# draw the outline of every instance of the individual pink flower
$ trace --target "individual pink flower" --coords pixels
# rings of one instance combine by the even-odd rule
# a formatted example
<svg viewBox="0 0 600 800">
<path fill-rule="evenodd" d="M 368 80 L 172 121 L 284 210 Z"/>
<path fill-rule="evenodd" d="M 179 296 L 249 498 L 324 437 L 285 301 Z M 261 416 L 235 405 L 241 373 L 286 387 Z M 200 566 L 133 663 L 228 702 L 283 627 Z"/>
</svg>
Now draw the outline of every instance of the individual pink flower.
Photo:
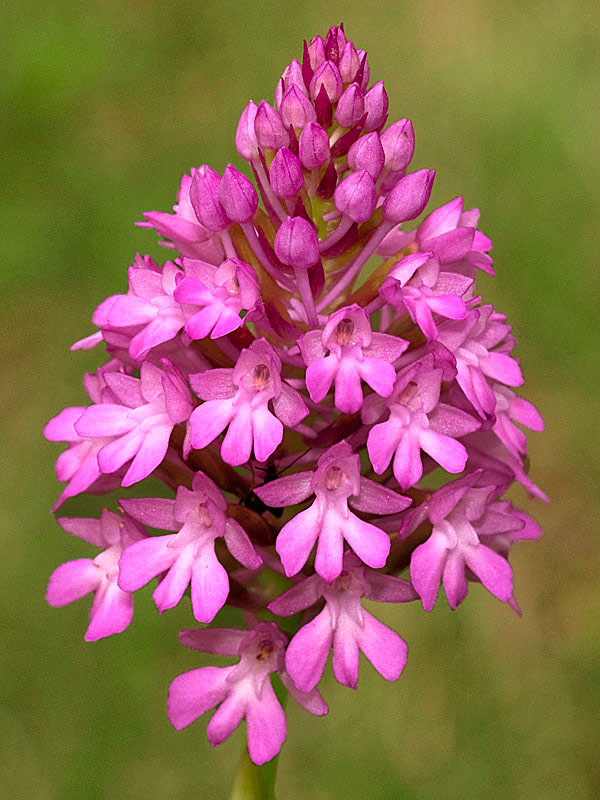
<svg viewBox="0 0 600 800">
<path fill-rule="evenodd" d="M 378 394 L 386 398 L 391 394 L 396 374 L 393 363 L 408 348 L 408 342 L 398 337 L 372 332 L 367 311 L 355 304 L 338 310 L 331 315 L 322 331 L 313 330 L 300 337 L 298 344 L 307 367 L 306 374 L 306 385 L 313 402 L 322 402 L 334 381 L 335 385 L 334 401 L 337 409 L 349 414 L 356 413 L 361 407 L 363 400 L 362 379 Z"/>
<path fill-rule="evenodd" d="M 155 577 L 164 574 L 153 594 L 156 605 L 161 613 L 179 603 L 190 582 L 192 607 L 195 618 L 201 622 L 210 622 L 226 602 L 229 591 L 228 574 L 215 555 L 215 539 L 223 537 L 231 554 L 249 570 L 259 569 L 262 562 L 240 524 L 226 514 L 227 502 L 215 483 L 199 471 L 194 477 L 191 491 L 183 486 L 178 486 L 175 500 L 158 498 L 124 499 L 119 502 L 128 515 L 152 528 L 178 532 L 174 534 L 150 537 L 133 544 L 124 551 L 120 563 L 119 586 L 126 591 L 136 591 Z"/>
<path fill-rule="evenodd" d="M 428 339 L 438 339 L 438 330 L 433 314 L 459 321 L 467 315 L 467 307 L 463 298 L 473 284 L 473 279 L 459 273 L 451 272 L 441 272 L 439 259 L 429 253 L 415 253 L 399 260 L 389 272 L 380 290 L 381 297 L 398 311 L 406 310 L 412 319 L 421 329 Z"/>
<path fill-rule="evenodd" d="M 300 571 L 306 562 L 315 543 L 318 542 L 314 568 L 321 577 L 330 582 L 339 576 L 342 570 L 344 539 L 360 559 L 370 567 L 384 567 L 390 548 L 389 536 L 374 525 L 361 519 L 350 510 L 349 504 L 358 511 L 381 515 L 398 513 L 411 505 L 409 499 L 360 475 L 360 458 L 344 440 L 330 448 L 318 459 L 316 472 L 307 471 L 280 478 L 258 487 L 254 491 L 268 507 L 282 507 L 301 503 L 315 493 L 316 499 L 309 508 L 296 514 L 281 530 L 276 541 L 276 549 L 281 559 L 286 575 L 291 576 Z"/>
<path fill-rule="evenodd" d="M 407 581 L 366 568 L 353 553 L 345 552 L 342 573 L 329 584 L 318 575 L 312 575 L 294 586 L 269 604 L 269 610 L 279 616 L 288 617 L 314 604 L 322 597 L 326 606 L 294 635 L 286 652 L 286 668 L 296 686 L 303 691 L 311 691 L 320 681 L 331 647 L 333 650 L 333 668 L 335 677 L 340 683 L 355 689 L 357 685 L 360 649 L 379 673 L 388 680 L 396 680 L 405 666 L 407 655 L 407 644 L 394 632 L 380 622 L 361 606 L 361 597 L 378 601 L 400 603 L 415 600 L 419 596 Z"/>
<path fill-rule="evenodd" d="M 526 452 L 526 436 L 514 423 L 518 423 L 525 426 L 534 431 L 539 432 L 544 431 L 544 421 L 534 405 L 525 399 L 518 396 L 507 387 L 497 383 L 491 386 L 496 399 L 494 415 L 495 419 L 493 428 L 494 432 L 509 451 L 517 458 L 522 458 Z"/>
<path fill-rule="evenodd" d="M 185 331 L 192 340 L 204 338 L 210 334 L 210 338 L 215 339 L 227 335 L 243 325 L 245 319 L 252 319 L 252 313 L 243 318 L 239 315 L 244 311 L 251 312 L 260 307 L 260 289 L 256 275 L 252 267 L 239 258 L 225 260 L 217 267 L 202 261 L 183 259 L 184 275 L 180 275 L 174 293 L 174 299 L 183 305 L 183 312 L 185 316 Z"/>
<path fill-rule="evenodd" d="M 215 369 L 191 375 L 190 382 L 194 391 L 204 402 L 194 410 L 190 418 L 191 446 L 197 449 L 206 447 L 228 426 L 221 448 L 221 456 L 229 464 L 236 466 L 248 462 L 253 448 L 256 459 L 265 462 L 282 441 L 284 426 L 295 427 L 308 413 L 308 409 L 298 392 L 290 387 L 281 377 L 281 362 L 275 350 L 264 339 L 254 340 L 249 349 L 242 350 L 234 369 Z M 268 407 L 272 404 L 273 411 Z"/>
<path fill-rule="evenodd" d="M 520 386 L 524 381 L 518 361 L 512 357 L 500 347 L 509 335 L 511 328 L 504 315 L 494 311 L 490 304 L 469 311 L 466 317 L 459 321 L 446 321 L 439 328 L 438 340 L 453 353 L 456 359 L 457 374 L 456 381 L 478 414 L 483 418 L 494 414 L 496 403 L 494 393 L 487 379 L 491 379 L 512 387 Z"/>
<path fill-rule="evenodd" d="M 498 437 L 495 430 L 483 429 L 468 435 L 464 440 L 469 456 L 467 464 L 467 470 L 483 469 L 482 482 L 486 482 L 497 486 L 500 493 L 507 490 L 512 483 L 516 480 L 524 486 L 530 497 L 535 497 L 545 502 L 550 502 L 548 497 L 531 479 L 527 473 L 524 461 L 522 457 L 511 452 Z"/>
<path fill-rule="evenodd" d="M 511 599 L 513 591 L 512 570 L 507 560 L 485 544 L 487 537 L 522 530 L 525 521 L 504 504 L 493 502 L 497 486 L 479 486 L 482 472 L 476 471 L 448 484 L 433 494 L 419 511 L 411 525 L 411 529 L 426 515 L 433 524 L 433 530 L 428 540 L 413 551 L 410 566 L 410 575 L 414 587 L 421 597 L 424 609 L 429 612 L 433 608 L 441 580 L 451 608 L 455 609 L 464 599 L 468 591 L 467 577 L 469 569 L 492 594 L 505 602 Z"/>
<path fill-rule="evenodd" d="M 174 426 L 187 420 L 193 408 L 191 394 L 179 371 L 167 360 L 163 359 L 162 369 L 147 361 L 142 364 L 140 379 L 116 372 L 104 374 L 106 382 L 116 401 L 89 406 L 74 423 L 75 432 L 82 437 L 96 439 L 113 438 L 99 449 L 97 455 L 98 465 L 102 473 L 113 473 L 133 458 L 122 482 L 122 486 L 129 486 L 148 476 L 162 461 L 167 451 L 170 436 Z"/>
<path fill-rule="evenodd" d="M 279 751 L 286 737 L 286 723 L 284 711 L 272 687 L 270 677 L 271 673 L 279 673 L 285 687 L 300 704 L 312 714 L 320 716 L 327 713 L 327 706 L 316 689 L 306 693 L 296 689 L 284 669 L 284 652 L 288 637 L 273 623 L 261 622 L 249 631 L 221 628 L 209 628 L 183 631 L 180 635 L 180 642 L 190 649 L 226 656 L 240 656 L 239 664 L 223 667 L 206 666 L 179 675 L 169 686 L 168 713 L 172 725 L 179 730 L 189 725 L 204 713 L 218 706 L 207 727 L 207 734 L 210 744 L 215 746 L 225 741 L 245 717 L 247 724 L 247 741 L 250 758 L 259 765 L 271 760 Z"/>
<path fill-rule="evenodd" d="M 130 624 L 133 613 L 133 597 L 131 593 L 123 590 L 118 586 L 119 562 L 123 549 L 135 542 L 143 540 L 146 534 L 142 526 L 130 518 L 103 509 L 100 519 L 76 518 L 59 518 L 58 522 L 64 530 L 103 550 L 94 558 L 78 559 L 61 564 L 51 575 L 45 599 L 51 606 L 63 606 L 71 603 L 91 592 L 95 593 L 90 613 L 90 623 L 84 637 L 86 641 L 93 641 L 125 630 Z"/>
<path fill-rule="evenodd" d="M 379 247 L 378 252 L 385 257 L 393 255 L 402 249 L 410 245 L 421 251 L 431 251 L 444 267 L 444 271 L 462 273 L 473 278 L 478 268 L 493 275 L 493 259 L 487 254 L 492 247 L 492 241 L 477 229 L 479 209 L 463 210 L 463 197 L 458 197 L 434 211 L 426 217 L 416 230 L 406 232 L 396 228 L 387 236 Z"/>
<path fill-rule="evenodd" d="M 56 511 L 64 501 L 85 491 L 93 493 L 97 488 L 99 492 L 110 491 L 119 485 L 122 475 L 115 479 L 111 476 L 102 476 L 97 457 L 99 451 L 115 437 L 109 436 L 91 439 L 79 435 L 75 429 L 75 424 L 86 410 L 86 407 L 67 407 L 47 423 L 44 429 L 44 437 L 50 441 L 63 441 L 68 443 L 68 448 L 58 458 L 56 464 L 57 479 L 68 483 L 51 510 Z M 116 402 L 116 398 L 107 386 L 104 376 L 119 369 L 118 363 L 109 362 L 104 368 L 100 368 L 95 375 L 85 374 L 84 383 L 87 394 L 94 403 Z"/>
<path fill-rule="evenodd" d="M 98 306 L 93 316 L 93 322 L 102 329 L 110 331 L 117 330 L 131 337 L 128 348 L 129 353 L 135 361 L 142 361 L 151 349 L 174 338 L 182 328 L 185 322 L 185 315 L 180 305 L 173 297 L 177 277 L 181 275 L 181 269 L 172 262 L 167 262 L 158 271 L 134 265 L 128 269 L 129 289 L 128 294 L 114 295 L 109 297 Z"/>
<path fill-rule="evenodd" d="M 394 475 L 403 491 L 415 485 L 423 475 L 421 449 L 428 454 L 448 472 L 459 473 L 463 471 L 468 457 L 465 447 L 457 439 L 480 428 L 482 423 L 466 412 L 440 401 L 443 375 L 443 369 L 434 365 L 434 356 L 428 355 L 399 372 L 392 396 L 384 400 L 372 394 L 365 401 L 362 412 L 363 422 L 370 424 L 377 421 L 385 410 L 389 408 L 389 419 L 374 425 L 370 430 L 367 441 L 369 457 L 376 473 L 381 474 L 386 470 L 392 458 Z"/>
<path fill-rule="evenodd" d="M 507 500 L 502 500 L 494 503 L 494 508 L 505 515 L 514 517 L 523 522 L 523 526 L 512 530 L 500 531 L 494 534 L 486 535 L 486 545 L 508 560 L 509 553 L 515 543 L 519 541 L 535 540 L 541 537 L 543 534 L 542 528 L 528 515 L 520 509 L 515 508 L 511 502 Z"/>
</svg>

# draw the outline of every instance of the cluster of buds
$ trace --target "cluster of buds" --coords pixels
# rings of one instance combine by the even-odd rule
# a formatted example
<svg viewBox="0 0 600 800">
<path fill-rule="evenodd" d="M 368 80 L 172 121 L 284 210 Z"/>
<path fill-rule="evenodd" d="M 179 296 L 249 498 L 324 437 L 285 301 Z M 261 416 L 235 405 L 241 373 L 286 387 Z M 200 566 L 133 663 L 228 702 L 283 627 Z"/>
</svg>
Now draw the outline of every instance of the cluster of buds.
<svg viewBox="0 0 600 800">
<path fill-rule="evenodd" d="M 75 349 L 105 344 L 110 360 L 83 380 L 91 405 L 66 408 L 44 428 L 47 439 L 69 443 L 57 462 L 57 478 L 66 484 L 55 506 L 80 493 L 107 494 L 151 478 L 163 481 L 171 497 L 119 499 L 97 519 L 58 518 L 62 528 L 101 549 L 95 557 L 63 563 L 51 576 L 46 599 L 57 607 L 94 592 L 87 641 L 122 632 L 132 621 L 134 592 L 157 578 L 153 598 L 160 613 L 180 603 L 190 586 L 191 612 L 201 627 L 180 633 L 183 646 L 237 659 L 230 667 L 203 666 L 174 678 L 169 691 L 168 716 L 178 730 L 217 706 L 206 731 L 212 745 L 222 743 L 245 717 L 250 758 L 259 765 L 276 756 L 286 736 L 285 713 L 270 681 L 276 672 L 285 690 L 313 715 L 328 713 L 318 688 L 330 651 L 336 680 L 356 689 L 360 650 L 385 679 L 397 680 L 408 658 L 406 642 L 362 607 L 361 599 L 390 603 L 418 601 L 430 612 L 442 585 L 451 608 L 459 606 L 474 581 L 518 611 L 508 556 L 513 542 L 542 535 L 536 523 L 502 496 L 515 480 L 532 496 L 545 497 L 525 473 L 526 440 L 519 424 L 540 432 L 544 423 L 533 405 L 512 391 L 524 383 L 507 317 L 482 302 L 474 286 L 479 269 L 493 275 L 490 240 L 477 229 L 479 210 L 465 210 L 460 196 L 432 212 L 416 227 L 405 226 L 424 212 L 432 189 L 434 170 L 408 171 L 414 148 L 413 127 L 407 118 L 387 125 L 388 98 L 382 81 L 371 86 L 367 57 L 337 27 L 305 44 L 303 57 L 288 64 L 276 88 L 274 105 L 250 102 L 241 115 L 234 142 L 256 182 L 229 164 L 221 175 L 204 165 L 183 176 L 174 213 L 148 212 L 142 225 L 155 229 L 176 257 L 162 265 L 138 254 L 128 272 L 128 291 L 105 299 L 92 317 L 99 330 L 74 345 Z M 244 630 L 209 626 L 225 605 L 244 610 Z"/>
</svg>

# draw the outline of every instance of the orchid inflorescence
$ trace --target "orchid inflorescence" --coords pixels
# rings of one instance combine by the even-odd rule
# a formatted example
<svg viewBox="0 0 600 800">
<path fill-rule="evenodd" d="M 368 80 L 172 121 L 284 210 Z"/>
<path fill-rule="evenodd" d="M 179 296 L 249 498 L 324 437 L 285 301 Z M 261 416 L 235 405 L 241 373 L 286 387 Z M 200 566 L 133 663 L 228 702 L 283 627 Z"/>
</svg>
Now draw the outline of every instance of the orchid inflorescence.
<svg viewBox="0 0 600 800">
<path fill-rule="evenodd" d="M 431 612 L 441 583 L 453 610 L 475 581 L 518 611 L 508 557 L 513 542 L 542 535 L 535 521 L 501 497 L 516 480 L 532 495 L 546 499 L 525 473 L 526 439 L 518 424 L 540 432 L 544 423 L 534 406 L 513 392 L 523 381 L 507 317 L 482 302 L 474 287 L 478 269 L 492 276 L 491 241 L 477 229 L 479 210 L 464 210 L 460 196 L 432 212 L 413 230 L 404 226 L 426 209 L 435 175 L 431 169 L 407 172 L 414 150 L 413 124 L 406 118 L 386 126 L 388 99 L 382 81 L 370 86 L 367 57 L 336 27 L 314 38 L 285 69 L 275 91 L 275 104 L 250 102 L 241 115 L 235 138 L 237 152 L 249 163 L 256 185 L 229 163 L 222 175 L 204 165 L 183 176 L 174 213 L 149 212 L 141 226 L 154 228 L 177 256 L 163 265 L 138 254 L 128 272 L 129 290 L 102 301 L 92 317 L 99 331 L 73 345 L 78 350 L 104 343 L 110 360 L 83 380 L 92 405 L 64 409 L 45 428 L 46 439 L 69 443 L 57 462 L 57 478 L 67 484 L 54 507 L 83 492 L 103 494 L 153 478 L 163 482 L 171 496 L 121 499 L 117 510 L 104 509 L 99 519 L 59 518 L 60 527 L 100 549 L 98 556 L 64 563 L 50 577 L 47 602 L 58 607 L 94 592 L 88 642 L 124 631 L 133 619 L 133 593 L 158 577 L 153 597 L 160 613 L 178 604 L 191 586 L 191 610 L 198 623 L 211 623 L 225 605 L 245 610 L 245 629 L 206 626 L 180 633 L 181 644 L 196 651 L 239 659 L 228 667 L 204 666 L 176 677 L 169 690 L 168 715 L 178 730 L 217 706 L 207 728 L 211 745 L 222 743 L 245 717 L 250 758 L 259 765 L 276 756 L 286 736 L 285 714 L 270 679 L 315 715 L 328 713 L 318 687 L 331 649 L 335 679 L 356 689 L 360 650 L 385 679 L 397 680 L 408 657 L 406 642 L 361 606 L 361 598 L 393 604 L 418 600 Z M 410 581 L 397 577 L 409 567 Z"/>
</svg>

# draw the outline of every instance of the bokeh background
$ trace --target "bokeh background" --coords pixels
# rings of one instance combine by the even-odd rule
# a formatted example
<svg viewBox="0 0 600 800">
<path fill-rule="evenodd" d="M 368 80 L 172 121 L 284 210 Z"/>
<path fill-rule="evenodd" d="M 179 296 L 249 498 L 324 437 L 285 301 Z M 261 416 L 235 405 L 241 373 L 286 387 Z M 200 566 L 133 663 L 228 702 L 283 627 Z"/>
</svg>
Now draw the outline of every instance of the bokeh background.
<svg viewBox="0 0 600 800">
<path fill-rule="evenodd" d="M 68 353 L 70 342 L 92 331 L 91 312 L 106 295 L 125 290 L 125 269 L 137 250 L 165 258 L 152 233 L 133 226 L 145 210 L 170 210 L 182 173 L 206 161 L 219 170 L 235 156 L 233 138 L 238 115 L 249 99 L 270 99 L 283 66 L 300 53 L 302 41 L 344 19 L 348 36 L 368 50 L 372 78 L 386 80 L 391 118 L 412 117 L 418 141 L 413 166 L 438 168 L 433 200 L 438 205 L 459 194 L 482 210 L 482 228 L 494 239 L 497 279 L 483 279 L 482 290 L 514 322 L 528 395 L 548 421 L 546 434 L 531 436 L 532 477 L 553 497 L 551 506 L 529 502 L 522 491 L 515 498 L 545 526 L 544 539 L 515 548 L 516 587 L 525 615 L 520 619 L 477 585 L 455 614 L 441 601 L 429 616 L 415 604 L 381 615 L 409 641 L 410 659 L 400 682 L 389 685 L 365 662 L 356 694 L 326 677 L 323 690 L 332 711 L 321 721 L 290 707 L 288 740 L 280 760 L 279 796 L 288 800 L 353 798 L 423 800 L 493 797 L 581 800 L 600 797 L 600 628 L 598 524 L 598 292 L 600 45 L 598 5 L 594 2 L 517 2 L 510 0 L 363 3 L 100 0 L 94 2 L 19 0 L 3 10 L 0 94 L 2 98 L 1 291 L 2 542 L 0 592 L 3 638 L 0 770 L 7 797 L 47 800 L 227 798 L 243 733 L 211 752 L 202 721 L 179 734 L 170 728 L 165 713 L 166 688 L 175 675 L 198 665 L 197 657 L 177 644 L 177 630 L 194 625 L 188 607 L 157 617 L 148 588 L 138 594 L 134 624 L 125 634 L 91 645 L 83 641 L 88 601 L 55 611 L 44 604 L 46 577 L 60 562 L 88 555 L 91 548 L 62 532 L 48 511 L 58 492 L 52 465 L 61 448 L 43 442 L 40 429 L 61 407 L 83 402 L 81 375 L 100 363 L 101 353 Z M 97 506 L 77 499 L 63 512 L 91 516 Z"/>
</svg>

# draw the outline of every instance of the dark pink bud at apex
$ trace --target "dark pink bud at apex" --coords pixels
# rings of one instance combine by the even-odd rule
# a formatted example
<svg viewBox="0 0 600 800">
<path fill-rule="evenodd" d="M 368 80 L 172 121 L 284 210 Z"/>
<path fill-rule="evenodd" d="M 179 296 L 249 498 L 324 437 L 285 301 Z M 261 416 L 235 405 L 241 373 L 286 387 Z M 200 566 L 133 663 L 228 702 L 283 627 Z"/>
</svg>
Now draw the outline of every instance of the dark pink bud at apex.
<svg viewBox="0 0 600 800">
<path fill-rule="evenodd" d="M 293 86 L 295 86 L 308 97 L 308 91 L 304 82 L 302 72 L 302 68 L 297 59 L 293 59 L 291 63 L 286 67 L 278 84 L 275 91 L 275 101 L 277 110 L 281 112 L 281 103 L 286 91 Z"/>
<path fill-rule="evenodd" d="M 357 49 L 357 53 L 360 63 L 359 69 L 354 79 L 361 87 L 365 92 L 367 89 L 369 84 L 370 74 L 370 70 L 367 58 L 366 50 L 362 49 Z"/>
<path fill-rule="evenodd" d="M 356 49 L 352 42 L 347 42 L 342 52 L 338 66 L 344 84 L 349 84 L 354 80 L 360 65 L 360 59 Z"/>
<path fill-rule="evenodd" d="M 274 245 L 275 253 L 283 264 L 302 269 L 308 269 L 319 261 L 319 246 L 316 233 L 311 223 L 301 217 L 288 217 L 282 224 L 276 234 Z"/>
<path fill-rule="evenodd" d="M 343 30 L 343 26 L 334 26 L 328 31 L 325 44 L 326 57 L 337 64 L 339 60 L 347 41 Z"/>
<path fill-rule="evenodd" d="M 310 61 L 310 66 L 314 72 L 321 66 L 326 59 L 325 48 L 325 43 L 321 36 L 316 36 L 311 41 L 308 47 L 308 53 Z"/>
</svg>

